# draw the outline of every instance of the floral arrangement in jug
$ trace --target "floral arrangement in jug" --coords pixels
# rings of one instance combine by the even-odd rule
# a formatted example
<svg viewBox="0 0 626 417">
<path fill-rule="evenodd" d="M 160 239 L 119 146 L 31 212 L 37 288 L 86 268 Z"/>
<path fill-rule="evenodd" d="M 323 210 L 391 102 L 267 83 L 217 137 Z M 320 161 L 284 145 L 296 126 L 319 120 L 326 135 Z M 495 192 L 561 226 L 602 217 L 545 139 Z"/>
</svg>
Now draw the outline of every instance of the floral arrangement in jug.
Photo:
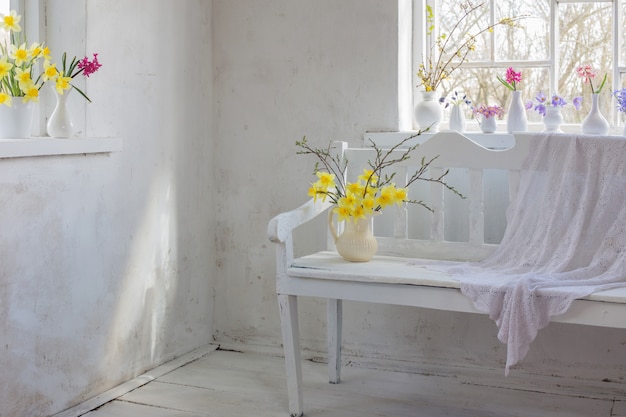
<svg viewBox="0 0 626 417">
<path fill-rule="evenodd" d="M 599 94 L 606 83 L 608 74 L 606 72 L 602 80 L 597 88 L 594 88 L 593 84 L 593 80 L 597 75 L 597 70 L 593 69 L 593 68 L 589 63 L 584 65 L 577 68 L 577 75 L 582 79 L 584 84 L 590 84 L 591 94 Z"/>
<path fill-rule="evenodd" d="M 553 94 L 549 101 L 547 96 L 541 91 L 534 97 L 537 104 L 533 104 L 533 100 L 527 100 L 525 104 L 525 109 L 530 109 L 534 106 L 534 110 L 542 116 L 546 115 L 547 108 L 550 107 L 561 108 L 567 105 L 568 103 L 563 97 L 557 94 Z M 579 110 L 581 106 L 583 98 L 582 96 L 578 96 L 573 98 L 571 104 L 574 106 L 576 110 Z"/>
<path fill-rule="evenodd" d="M 517 72 L 511 67 L 509 67 L 506 72 L 504 79 L 498 75 L 497 78 L 505 87 L 512 91 L 517 91 L 517 84 L 522 81 L 522 76 L 521 71 Z"/>
<path fill-rule="evenodd" d="M 410 136 L 388 150 L 381 150 L 372 142 L 373 147 L 376 155 L 373 161 L 368 161 L 369 169 L 365 169 L 355 182 L 345 181 L 343 175 L 348 165 L 348 161 L 333 153 L 331 142 L 326 148 L 318 148 L 312 147 L 305 138 L 295 143 L 301 150 L 296 154 L 313 155 L 318 158 L 314 168 L 314 174 L 318 179 L 311 184 L 307 194 L 316 201 L 329 199 L 335 206 L 332 211 L 337 214 L 338 221 L 351 220 L 356 221 L 376 213 L 389 206 L 407 203 L 414 203 L 432 211 L 423 201 L 409 200 L 408 195 L 408 187 L 414 182 L 419 180 L 439 183 L 462 198 L 464 198 L 456 189 L 445 182 L 446 171 L 440 176 L 432 178 L 425 175 L 428 168 L 437 157 L 427 160 L 422 158 L 419 169 L 408 179 L 404 187 L 398 187 L 394 182 L 395 172 L 389 173 L 385 172 L 395 164 L 409 159 L 411 154 L 419 145 L 414 145 L 407 148 L 399 156 L 396 151 L 409 140 L 420 134 L 421 130 L 415 135 Z"/>
<path fill-rule="evenodd" d="M 71 83 L 71 79 L 81 73 L 88 75 L 96 71 L 100 67 L 95 54 L 92 63 L 86 58 L 66 68 L 65 59 L 63 61 L 63 69 L 60 73 L 55 65 L 51 61 L 51 54 L 49 48 L 43 43 L 34 42 L 29 45 L 20 25 L 21 17 L 12 9 L 9 14 L 0 14 L 0 28 L 9 33 L 8 42 L 0 43 L 0 104 L 12 106 L 13 98 L 21 97 L 24 103 L 31 102 L 39 102 L 39 92 L 46 82 L 55 82 L 57 91 L 65 91 L 73 87 L 89 100 L 86 95 Z M 40 64 L 43 58 L 43 70 Z"/>
<path fill-rule="evenodd" d="M 479 29 L 473 33 L 461 33 L 462 22 L 475 20 L 475 14 L 484 6 L 484 2 L 475 4 L 470 1 L 464 1 L 459 5 L 463 11 L 460 18 L 452 27 L 449 33 L 439 33 L 431 44 L 428 56 L 423 58 L 423 62 L 419 64 L 417 75 L 420 81 L 420 85 L 427 91 L 435 91 L 443 80 L 447 78 L 467 60 L 470 52 L 475 50 L 478 37 L 487 32 L 492 32 L 496 26 L 502 25 L 514 27 L 521 17 L 514 18 L 508 17 L 503 18 L 495 23 Z M 431 37 L 435 29 L 435 16 L 432 6 L 426 5 L 426 20 L 428 27 L 427 34 Z"/>
<path fill-rule="evenodd" d="M 495 117 L 502 118 L 504 115 L 504 110 L 501 106 L 497 105 L 489 105 L 481 104 L 472 108 L 472 111 L 475 116 L 480 115 L 485 118 L 490 118 Z"/>
</svg>

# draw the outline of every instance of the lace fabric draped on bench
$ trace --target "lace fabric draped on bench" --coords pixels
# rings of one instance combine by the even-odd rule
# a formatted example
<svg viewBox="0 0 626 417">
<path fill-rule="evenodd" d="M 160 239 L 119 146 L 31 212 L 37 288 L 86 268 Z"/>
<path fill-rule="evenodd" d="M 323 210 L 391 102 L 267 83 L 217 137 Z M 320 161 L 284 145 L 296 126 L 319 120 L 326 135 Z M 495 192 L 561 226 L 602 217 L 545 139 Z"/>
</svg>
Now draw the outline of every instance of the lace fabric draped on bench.
<svg viewBox="0 0 626 417">
<path fill-rule="evenodd" d="M 507 228 L 499 248 L 483 262 L 463 264 L 445 268 L 447 272 L 460 281 L 462 292 L 472 300 L 477 309 L 488 313 L 498 327 L 498 339 L 507 345 L 506 374 L 509 368 L 524 358 L 539 329 L 548 325 L 551 317 L 565 313 L 573 301 L 597 291 L 626 285 L 626 141 L 622 138 L 560 135 L 542 136 L 532 137 L 531 150 L 522 170 L 518 192 L 507 212 Z"/>
</svg>

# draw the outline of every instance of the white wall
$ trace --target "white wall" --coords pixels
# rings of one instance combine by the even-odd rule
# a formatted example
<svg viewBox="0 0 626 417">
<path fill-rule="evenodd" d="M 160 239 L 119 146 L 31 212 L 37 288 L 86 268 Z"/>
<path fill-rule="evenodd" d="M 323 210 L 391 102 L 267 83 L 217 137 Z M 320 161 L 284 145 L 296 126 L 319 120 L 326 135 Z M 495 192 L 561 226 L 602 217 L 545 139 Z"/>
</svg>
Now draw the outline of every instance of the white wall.
<svg viewBox="0 0 626 417">
<path fill-rule="evenodd" d="M 213 288 L 215 257 L 214 235 L 216 190 L 212 177 L 214 148 L 212 118 L 211 3 L 203 0 L 169 1 L 127 0 L 48 1 L 51 49 L 59 58 L 64 49 L 75 55 L 98 53 L 103 67 L 85 83 L 93 104 L 86 106 L 87 135 L 123 137 L 124 151 L 102 155 L 6 159 L 0 160 L 0 311 L 3 318 L 0 322 L 0 416 L 47 416 L 93 396 L 163 362 L 209 342 L 213 333 Z M 73 106 L 78 109 L 83 103 L 75 93 Z"/>
<path fill-rule="evenodd" d="M 330 138 L 346 140 L 357 146 L 366 130 L 397 130 L 396 2 L 385 0 L 274 0 L 270 1 L 238 0 L 214 0 L 214 46 L 216 117 L 218 132 L 217 152 L 220 156 L 216 178 L 220 190 L 217 255 L 219 278 L 216 305 L 216 337 L 218 341 L 281 345 L 274 281 L 275 271 L 274 248 L 267 240 L 266 227 L 270 217 L 304 203 L 314 161 L 295 155 L 294 142 L 306 135 L 315 145 L 325 145 Z M 495 325 L 487 317 L 387 306 L 347 303 L 344 310 L 345 348 L 351 354 L 451 364 L 503 367 L 505 348 L 497 341 Z M 529 372 L 620 380 L 626 368 L 626 336 L 616 330 L 552 324 L 540 333 L 522 367 Z M 304 349 L 325 350 L 325 305 L 318 300 L 306 300 L 301 303 L 301 330 Z M 311 239 L 305 231 L 300 237 Z"/>
</svg>

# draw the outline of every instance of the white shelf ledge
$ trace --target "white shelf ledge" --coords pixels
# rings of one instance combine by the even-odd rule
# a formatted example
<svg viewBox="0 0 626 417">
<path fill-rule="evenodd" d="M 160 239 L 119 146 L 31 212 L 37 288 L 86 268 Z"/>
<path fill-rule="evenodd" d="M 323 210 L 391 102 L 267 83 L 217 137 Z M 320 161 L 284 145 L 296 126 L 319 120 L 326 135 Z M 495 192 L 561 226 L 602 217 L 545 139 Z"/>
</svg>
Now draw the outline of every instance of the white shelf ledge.
<svg viewBox="0 0 626 417">
<path fill-rule="evenodd" d="M 461 134 L 466 136 L 483 146 L 495 149 L 505 149 L 514 146 L 515 142 L 515 138 L 513 134 L 503 133 L 498 132 L 488 134 L 480 132 L 465 132 Z M 410 131 L 408 132 L 366 132 L 364 136 L 364 147 L 370 147 L 372 140 L 378 147 L 387 148 L 396 145 L 397 143 L 410 136 L 417 133 L 417 131 Z M 437 133 L 424 132 L 419 136 L 412 139 L 406 142 L 405 147 L 412 146 L 419 142 L 420 144 Z"/>
<path fill-rule="evenodd" d="M 122 150 L 122 138 L 79 138 L 67 139 L 45 138 L 30 138 L 28 139 L 0 139 L 0 158 L 9 158 L 50 156 L 84 154 L 107 153 L 114 152 Z"/>
</svg>

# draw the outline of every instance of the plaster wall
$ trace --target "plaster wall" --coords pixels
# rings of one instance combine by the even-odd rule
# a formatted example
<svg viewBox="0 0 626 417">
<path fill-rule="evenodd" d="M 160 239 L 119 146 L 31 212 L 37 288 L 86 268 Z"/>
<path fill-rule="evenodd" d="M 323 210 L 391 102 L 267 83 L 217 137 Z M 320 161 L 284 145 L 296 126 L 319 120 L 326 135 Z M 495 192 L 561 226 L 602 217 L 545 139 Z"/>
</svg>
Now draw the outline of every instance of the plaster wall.
<svg viewBox="0 0 626 417">
<path fill-rule="evenodd" d="M 71 56 L 98 53 L 102 68 L 83 84 L 93 103 L 86 105 L 77 93 L 70 96 L 82 134 L 89 136 L 117 136 L 123 138 L 124 150 L 110 154 L 0 159 L 0 332 L 0 417 L 48 416 L 102 392 L 164 362 L 208 343 L 213 333 L 214 207 L 216 190 L 212 179 L 214 139 L 212 117 L 211 2 L 199 0 L 153 2 L 144 0 L 45 1 L 49 31 L 48 42 L 57 61 L 65 49 Z"/>
<path fill-rule="evenodd" d="M 216 175 L 219 192 L 217 228 L 217 261 L 218 273 L 215 327 L 217 341 L 281 346 L 280 331 L 274 284 L 275 274 L 274 247 L 267 241 L 266 226 L 271 216 L 296 207 L 305 201 L 314 161 L 296 155 L 295 141 L 306 135 L 311 143 L 322 147 L 330 140 L 345 140 L 358 147 L 365 131 L 398 130 L 397 93 L 397 2 L 382 0 L 306 0 L 236 1 L 214 0 L 214 53 L 217 138 L 216 152 L 220 155 Z M 344 349 L 349 353 L 366 357 L 379 357 L 421 362 L 503 368 L 505 349 L 497 340 L 495 324 L 483 315 L 472 315 L 368 304 L 346 303 L 344 310 Z M 525 361 L 518 369 L 528 372 L 587 378 L 622 380 L 626 366 L 626 337 L 618 330 L 553 324 L 541 331 Z M 312 351 L 325 351 L 325 303 L 315 299 L 303 299 L 300 320 L 303 347 Z M 325 227 L 323 222 L 299 232 L 306 244 L 297 248 L 300 253 L 324 243 L 312 240 L 310 231 Z"/>
</svg>

